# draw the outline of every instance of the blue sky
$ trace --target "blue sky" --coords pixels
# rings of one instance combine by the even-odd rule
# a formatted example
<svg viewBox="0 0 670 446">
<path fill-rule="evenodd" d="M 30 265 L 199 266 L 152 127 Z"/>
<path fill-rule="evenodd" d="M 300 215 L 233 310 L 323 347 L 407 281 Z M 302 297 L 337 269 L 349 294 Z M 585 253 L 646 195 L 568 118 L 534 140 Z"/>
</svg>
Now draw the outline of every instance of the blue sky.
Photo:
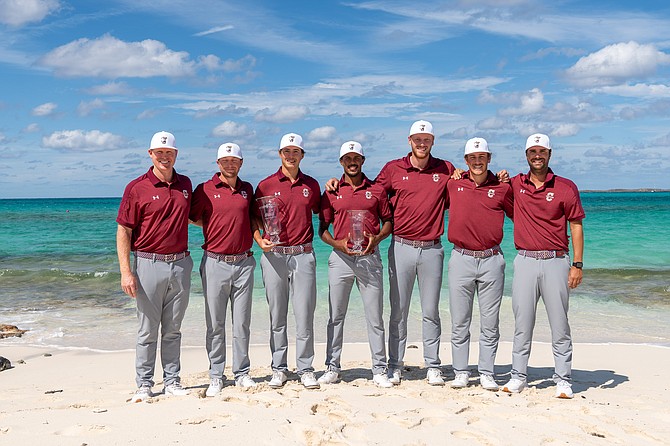
<svg viewBox="0 0 670 446">
<path fill-rule="evenodd" d="M 465 140 L 478 135 L 487 139 L 494 154 L 491 169 L 508 169 L 512 174 L 527 170 L 523 149 L 526 136 L 537 131 L 549 134 L 555 147 L 551 164 L 556 173 L 573 179 L 581 189 L 640 188 L 670 188 L 670 7 L 659 1 L 606 1 L 476 0 L 418 2 L 408 1 L 323 1 L 107 0 L 103 2 L 55 0 L 0 0 L 0 183 L 3 197 L 45 197 L 120 196 L 126 183 L 147 170 L 150 162 L 146 151 L 152 134 L 163 129 L 174 133 L 180 150 L 176 170 L 190 176 L 195 186 L 213 175 L 217 147 L 228 140 L 240 144 L 246 159 L 240 176 L 254 184 L 278 168 L 277 146 L 283 133 L 296 132 L 304 136 L 306 155 L 301 168 L 320 181 L 342 174 L 337 159 L 340 144 L 353 138 L 366 148 L 366 171 L 374 177 L 385 162 L 407 154 L 407 132 L 413 120 L 426 119 L 433 122 L 437 136 L 433 154 L 464 168 L 462 157 Z"/>
</svg>

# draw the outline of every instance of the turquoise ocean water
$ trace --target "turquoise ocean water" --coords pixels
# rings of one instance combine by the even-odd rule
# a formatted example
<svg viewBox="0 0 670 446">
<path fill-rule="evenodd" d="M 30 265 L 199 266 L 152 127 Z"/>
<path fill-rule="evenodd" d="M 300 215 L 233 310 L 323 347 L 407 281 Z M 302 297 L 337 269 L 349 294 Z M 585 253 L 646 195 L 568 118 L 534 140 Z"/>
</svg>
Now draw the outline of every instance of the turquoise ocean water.
<svg viewBox="0 0 670 446">
<path fill-rule="evenodd" d="M 0 199 L 0 323 L 11 323 L 29 331 L 23 338 L 4 339 L 2 343 L 12 343 L 111 350 L 134 348 L 136 324 L 134 301 L 121 293 L 115 247 L 117 198 L 88 198 L 84 199 Z M 578 342 L 625 342 L 670 345 L 670 192 L 586 192 L 582 197 L 587 216 L 584 222 L 586 239 L 584 284 L 572 293 L 570 314 L 574 340 Z M 202 235 L 198 227 L 190 227 L 190 247 L 195 263 L 190 304 L 183 326 L 183 345 L 204 346 L 204 310 L 201 284 L 197 271 L 201 256 Z M 325 342 L 328 305 L 327 258 L 331 249 L 318 239 L 315 243 L 317 262 L 318 301 L 315 324 L 316 341 Z M 513 333 L 513 321 L 510 296 L 514 250 L 511 223 L 507 220 L 503 248 L 508 265 L 504 300 L 501 312 L 502 340 L 511 341 Z M 267 344 L 269 322 L 259 266 L 256 272 L 252 326 L 252 343 Z M 366 342 L 363 312 L 358 292 L 353 291 L 347 318 L 345 342 Z M 409 327 L 411 341 L 420 340 L 420 310 L 418 298 L 413 298 Z M 448 292 L 445 272 L 441 306 L 444 343 L 449 340 Z M 549 341 L 549 330 L 541 303 L 535 340 Z M 382 256 L 386 265 L 387 240 L 381 244 Z M 445 268 L 451 246 L 443 236 L 446 256 Z M 478 325 L 473 322 L 473 341 L 477 336 Z M 389 308 L 386 302 L 384 318 L 388 321 Z M 255 246 L 256 259 L 260 258 L 260 250 Z"/>
</svg>

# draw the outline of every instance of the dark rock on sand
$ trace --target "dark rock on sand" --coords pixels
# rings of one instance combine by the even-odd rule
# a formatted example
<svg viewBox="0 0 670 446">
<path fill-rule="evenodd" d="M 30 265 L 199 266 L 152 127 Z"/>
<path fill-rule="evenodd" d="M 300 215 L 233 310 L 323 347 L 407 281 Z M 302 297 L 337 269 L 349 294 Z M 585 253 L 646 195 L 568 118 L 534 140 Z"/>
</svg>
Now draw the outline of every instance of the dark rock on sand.
<svg viewBox="0 0 670 446">
<path fill-rule="evenodd" d="M 0 324 L 0 339 L 10 337 L 16 336 L 17 337 L 21 337 L 28 330 L 22 330 L 15 326 L 14 325 Z"/>
<path fill-rule="evenodd" d="M 12 367 L 11 363 L 7 358 L 3 357 L 0 356 L 0 371 L 6 370 L 7 369 L 11 369 Z"/>
</svg>

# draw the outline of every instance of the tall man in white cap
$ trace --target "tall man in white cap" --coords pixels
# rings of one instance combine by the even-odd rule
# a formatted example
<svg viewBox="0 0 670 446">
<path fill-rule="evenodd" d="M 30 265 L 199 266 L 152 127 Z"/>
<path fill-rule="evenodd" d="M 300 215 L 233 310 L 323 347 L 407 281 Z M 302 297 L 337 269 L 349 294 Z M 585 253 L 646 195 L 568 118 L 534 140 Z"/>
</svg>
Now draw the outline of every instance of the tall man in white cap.
<svg viewBox="0 0 670 446">
<path fill-rule="evenodd" d="M 374 181 L 384 188 L 389 196 L 394 218 L 393 238 L 389 250 L 389 275 L 391 312 L 389 326 L 389 373 L 391 381 L 397 385 L 401 382 L 403 361 L 407 340 L 407 326 L 410 302 L 414 283 L 418 280 L 422 314 L 423 352 L 428 384 L 443 385 L 444 381 L 441 374 L 439 352 L 441 325 L 439 313 L 439 303 L 442 280 L 444 251 L 440 238 L 444 231 L 444 214 L 446 207 L 447 183 L 455 168 L 450 162 L 433 157 L 430 153 L 434 143 L 433 125 L 429 122 L 421 120 L 412 124 L 408 138 L 411 151 L 407 156 L 387 163 Z"/>
<path fill-rule="evenodd" d="M 249 374 L 250 367 L 249 350 L 251 311 L 254 277 L 256 262 L 252 254 L 252 205 L 254 198 L 252 185 L 240 179 L 238 175 L 243 163 L 242 151 L 236 143 L 224 143 L 218 148 L 217 163 L 219 170 L 211 179 L 197 186 L 194 192 L 190 218 L 196 224 L 203 227 L 204 243 L 200 271 L 205 299 L 206 335 L 206 347 L 210 363 L 210 383 L 205 396 L 214 396 L 220 392 L 224 384 L 226 359 L 226 314 L 230 302 L 233 340 L 233 360 L 232 369 L 236 386 L 245 388 L 257 386 Z"/>
<path fill-rule="evenodd" d="M 277 172 L 261 181 L 257 186 L 255 195 L 257 199 L 270 196 L 275 197 L 280 204 L 279 211 L 281 230 L 279 237 L 280 244 L 272 244 L 267 233 L 262 238 L 258 228 L 254 233 L 254 238 L 264 252 L 261 258 L 262 273 L 270 314 L 271 333 L 270 342 L 273 375 L 269 383 L 270 387 L 279 388 L 286 382 L 288 369 L 287 358 L 288 349 L 287 326 L 288 303 L 292 300 L 296 329 L 296 350 L 297 372 L 303 385 L 308 389 L 320 388 L 312 364 L 314 357 L 313 321 L 316 302 L 316 260 L 312 245 L 313 237 L 312 214 L 318 214 L 320 207 L 320 187 L 315 179 L 303 173 L 299 167 L 304 155 L 301 135 L 289 133 L 281 138 L 279 149 L 281 166 Z"/>
<path fill-rule="evenodd" d="M 546 309 L 551 331 L 555 371 L 553 378 L 556 383 L 555 397 L 568 399 L 573 397 L 571 382 L 572 354 L 572 339 L 568 320 L 569 290 L 578 286 L 582 280 L 584 238 L 582 221 L 585 216 L 577 187 L 572 181 L 554 174 L 548 165 L 553 151 L 548 136 L 540 133 L 529 136 L 526 143 L 526 156 L 530 169 L 527 174 L 520 174 L 511 179 L 514 196 L 514 240 L 518 253 L 515 259 L 512 298 L 515 326 L 512 360 L 511 379 L 503 387 L 503 392 L 520 393 L 527 385 L 527 367 L 530 354 L 538 300 L 542 298 Z M 569 226 L 572 239 L 573 256 L 571 264 L 569 252 L 567 227 Z"/>
<path fill-rule="evenodd" d="M 448 265 L 448 280 L 450 293 L 451 333 L 451 346 L 455 379 L 450 385 L 455 388 L 467 387 L 470 375 L 468 368 L 470 333 L 474 298 L 477 293 L 480 314 L 479 356 L 478 367 L 480 383 L 485 390 L 498 391 L 498 386 L 494 378 L 494 365 L 499 339 L 499 312 L 503 294 L 505 275 L 505 261 L 500 246 L 503 236 L 504 215 L 513 218 L 513 195 L 509 183 L 501 183 L 495 174 L 488 170 L 491 154 L 486 139 L 476 137 L 466 141 L 464 159 L 468 169 L 458 180 L 448 182 L 449 202 L 448 238 L 454 245 Z"/>
<path fill-rule="evenodd" d="M 329 319 L 327 327 L 326 371 L 319 379 L 320 384 L 332 384 L 340 381 L 341 361 L 344 333 L 344 323 L 352 287 L 356 281 L 363 302 L 372 361 L 373 382 L 379 387 L 394 387 L 387 375 L 387 367 L 383 313 L 383 268 L 377 245 L 392 232 L 392 216 L 385 190 L 371 182 L 362 171 L 365 158 L 361 144 L 355 141 L 348 141 L 341 145 L 339 161 L 345 171 L 339 182 L 338 191 L 324 192 L 322 199 L 319 233 L 323 241 L 333 247 L 329 260 Z M 352 212 L 364 211 L 360 229 L 363 237 L 359 252 L 354 251 L 355 246 L 352 237 Z M 334 235 L 328 229 L 332 222 Z"/>
<path fill-rule="evenodd" d="M 121 275 L 121 285 L 124 292 L 136 300 L 139 325 L 136 350 L 136 383 L 138 388 L 132 399 L 133 403 L 143 401 L 152 396 L 153 379 L 159 334 L 160 329 L 164 390 L 165 394 L 181 396 L 189 393 L 180 384 L 180 370 L 181 324 L 188 304 L 193 263 L 188 250 L 188 218 L 191 201 L 192 184 L 189 178 L 176 172 L 174 166 L 178 152 L 173 134 L 162 131 L 153 135 L 148 152 L 153 164 L 147 172 L 129 183 L 125 189 L 118 213 L 117 250 Z M 131 262 L 130 257 L 132 251 L 135 259 Z"/>
</svg>

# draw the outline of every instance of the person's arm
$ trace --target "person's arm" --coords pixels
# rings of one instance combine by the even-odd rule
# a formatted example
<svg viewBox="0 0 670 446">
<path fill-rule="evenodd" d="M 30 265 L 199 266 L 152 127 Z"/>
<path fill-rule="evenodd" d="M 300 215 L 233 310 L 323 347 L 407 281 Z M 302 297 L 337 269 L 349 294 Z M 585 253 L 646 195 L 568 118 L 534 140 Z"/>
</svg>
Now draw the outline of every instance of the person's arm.
<svg viewBox="0 0 670 446">
<path fill-rule="evenodd" d="M 573 254 L 573 262 L 583 262 L 583 258 L 584 238 L 582 220 L 569 221 L 572 242 Z M 583 270 L 571 265 L 568 278 L 568 284 L 570 288 L 575 288 L 581 284 L 583 276 Z"/>
<path fill-rule="evenodd" d="M 119 262 L 121 277 L 121 287 L 124 293 L 135 299 L 137 295 L 137 283 L 135 275 L 131 270 L 130 265 L 130 257 L 131 245 L 132 229 L 119 224 L 118 223 L 117 234 L 117 253 Z"/>
<path fill-rule="evenodd" d="M 361 255 L 366 255 L 372 253 L 378 244 L 387 237 L 391 234 L 393 226 L 391 219 L 383 222 L 382 226 L 379 233 L 375 235 L 374 234 L 364 233 L 368 238 L 368 244 L 365 250 Z"/>
<path fill-rule="evenodd" d="M 343 239 L 337 240 L 333 237 L 329 230 L 330 223 L 324 222 L 326 221 L 320 219 L 319 224 L 318 233 L 322 241 L 329 245 L 335 249 L 349 255 L 357 254 L 352 252 L 348 248 L 349 237 Z"/>
</svg>

